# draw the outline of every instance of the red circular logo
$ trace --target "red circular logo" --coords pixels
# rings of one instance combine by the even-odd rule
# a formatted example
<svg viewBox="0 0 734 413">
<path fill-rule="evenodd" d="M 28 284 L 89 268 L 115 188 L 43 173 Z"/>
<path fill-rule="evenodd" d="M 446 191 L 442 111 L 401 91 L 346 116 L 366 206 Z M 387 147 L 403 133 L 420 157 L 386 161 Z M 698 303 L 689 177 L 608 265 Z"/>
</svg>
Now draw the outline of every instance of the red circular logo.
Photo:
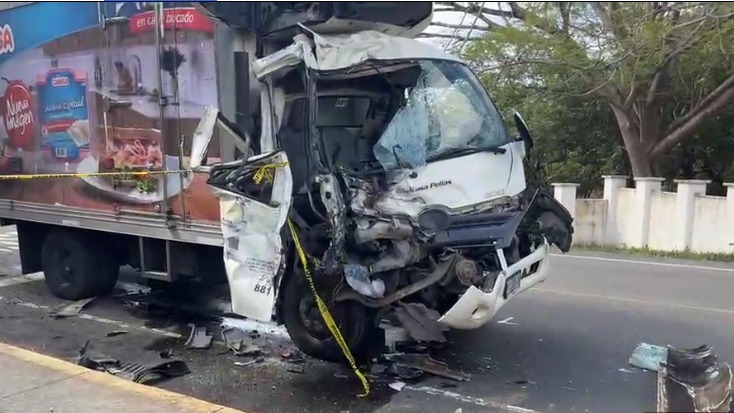
<svg viewBox="0 0 734 413">
<path fill-rule="evenodd" d="M 7 87 L 0 103 L 0 109 L 2 112 L 4 123 L 10 142 L 11 146 L 28 150 L 32 149 L 32 145 L 35 135 L 35 116 L 33 110 L 33 100 L 29 90 L 22 82 L 16 81 L 12 81 Z"/>
</svg>

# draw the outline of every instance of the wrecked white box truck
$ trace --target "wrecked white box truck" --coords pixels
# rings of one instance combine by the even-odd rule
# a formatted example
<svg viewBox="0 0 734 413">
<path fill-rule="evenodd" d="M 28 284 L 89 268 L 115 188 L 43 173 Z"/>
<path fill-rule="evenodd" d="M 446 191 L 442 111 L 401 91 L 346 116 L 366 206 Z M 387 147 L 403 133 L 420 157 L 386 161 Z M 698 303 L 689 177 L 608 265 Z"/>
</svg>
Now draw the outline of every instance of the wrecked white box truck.
<svg viewBox="0 0 734 413">
<path fill-rule="evenodd" d="M 509 299 L 547 278 L 549 245 L 568 251 L 572 236 L 571 217 L 559 203 L 539 190 L 527 197 L 522 162 L 533 141 L 519 113 L 513 117 L 519 137 L 512 136 L 502 116 L 471 70 L 457 58 L 412 38 L 430 23 L 432 3 L 286 2 L 172 4 L 127 2 L 53 3 L 36 2 L 0 12 L 11 46 L 0 57 L 0 73 L 7 82 L 2 108 L 5 130 L 0 187 L 0 216 L 5 224 L 17 224 L 23 273 L 42 270 L 50 290 L 59 297 L 77 299 L 110 292 L 122 265 L 133 265 L 145 277 L 174 282 L 229 283 L 233 314 L 284 324 L 296 345 L 307 354 L 326 360 L 343 360 L 342 352 L 326 327 L 303 274 L 289 224 L 309 260 L 313 280 L 353 353 L 364 354 L 379 335 L 378 322 L 406 316 L 451 328 L 470 329 L 485 325 Z M 58 3 L 75 17 L 60 21 Z M 44 43 L 29 35 L 43 27 Z"/>
</svg>

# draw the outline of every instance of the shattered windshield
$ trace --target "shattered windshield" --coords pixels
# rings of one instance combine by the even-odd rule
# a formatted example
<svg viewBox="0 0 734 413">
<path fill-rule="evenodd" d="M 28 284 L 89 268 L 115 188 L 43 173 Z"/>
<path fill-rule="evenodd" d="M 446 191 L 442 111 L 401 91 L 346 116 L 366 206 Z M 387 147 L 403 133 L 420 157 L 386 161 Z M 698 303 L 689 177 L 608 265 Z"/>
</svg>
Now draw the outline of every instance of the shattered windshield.
<svg viewBox="0 0 734 413">
<path fill-rule="evenodd" d="M 510 138 L 501 116 L 470 70 L 459 62 L 439 61 L 424 61 L 419 63 L 421 69 L 420 74 L 414 86 L 405 90 L 405 99 L 373 149 L 375 157 L 386 170 L 400 168 L 415 168 L 437 160 L 448 158 L 455 154 L 492 149 L 510 142 Z"/>
</svg>

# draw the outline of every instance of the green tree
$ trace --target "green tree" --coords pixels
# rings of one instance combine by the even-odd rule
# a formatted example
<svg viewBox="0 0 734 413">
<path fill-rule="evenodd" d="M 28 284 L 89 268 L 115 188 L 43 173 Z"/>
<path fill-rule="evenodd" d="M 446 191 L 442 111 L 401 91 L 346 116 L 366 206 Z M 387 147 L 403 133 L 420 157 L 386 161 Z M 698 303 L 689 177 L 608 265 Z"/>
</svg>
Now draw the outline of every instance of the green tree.
<svg viewBox="0 0 734 413">
<path fill-rule="evenodd" d="M 582 104 L 586 112 L 595 107 L 608 107 L 617 131 L 595 141 L 601 147 L 620 139 L 626 153 L 633 175 L 638 177 L 659 175 L 676 162 L 672 154 L 686 152 L 682 144 L 697 140 L 692 147 L 701 146 L 703 133 L 714 123 L 720 122 L 734 98 L 734 4 L 710 2 L 592 2 L 500 3 L 503 9 L 490 9 L 474 3 L 440 2 L 447 7 L 473 14 L 486 25 L 488 33 L 480 39 L 468 43 L 462 53 L 493 91 L 510 90 L 509 94 L 532 90 L 539 105 L 556 112 L 569 107 L 566 103 Z M 572 120 L 577 113 L 551 113 L 558 118 Z M 598 126 L 593 131 L 603 132 Z"/>
</svg>

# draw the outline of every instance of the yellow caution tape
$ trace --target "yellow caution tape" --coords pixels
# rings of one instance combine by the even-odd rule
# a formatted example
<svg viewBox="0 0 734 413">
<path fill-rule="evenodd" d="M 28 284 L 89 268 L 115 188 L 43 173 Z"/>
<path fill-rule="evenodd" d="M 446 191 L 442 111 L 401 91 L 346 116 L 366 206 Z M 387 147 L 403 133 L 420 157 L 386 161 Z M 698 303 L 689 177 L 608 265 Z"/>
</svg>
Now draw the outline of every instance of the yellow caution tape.
<svg viewBox="0 0 734 413">
<path fill-rule="evenodd" d="M 287 223 L 298 254 L 299 260 L 303 268 L 305 276 L 311 291 L 316 301 L 318 309 L 326 325 L 339 346 L 343 354 L 349 363 L 354 373 L 360 381 L 364 390 L 364 394 L 360 394 L 359 397 L 365 397 L 369 395 L 370 389 L 370 384 L 357 365 L 355 360 L 335 321 L 330 313 L 328 308 L 320 297 L 317 291 L 310 271 L 308 267 L 308 261 L 304 250 L 301 245 L 294 225 L 291 219 L 288 219 Z M 261 166 L 253 178 L 258 185 L 265 177 L 271 182 L 273 178 L 271 171 L 269 170 L 284 166 L 288 163 L 281 163 L 277 164 L 269 164 Z"/>
<path fill-rule="evenodd" d="M 295 227 L 289 218 L 288 224 L 298 255 L 311 291 L 316 301 L 320 313 L 323 319 L 348 361 L 354 373 L 360 381 L 364 390 L 364 394 L 360 394 L 359 397 L 366 397 L 370 391 L 370 386 L 365 376 L 361 373 L 351 352 L 339 329 L 331 315 L 327 307 L 319 295 L 315 287 L 312 277 L 308 268 L 308 263 L 305 254 L 299 242 Z"/>
<path fill-rule="evenodd" d="M 119 172 L 107 172 L 85 173 L 68 173 L 46 174 L 27 174 L 5 175 L 0 175 L 0 180 L 14 180 L 37 179 L 62 178 L 73 178 L 96 177 L 132 176 L 140 176 L 159 175 L 183 173 L 191 173 L 191 170 L 163 170 L 159 171 L 141 171 Z"/>
<path fill-rule="evenodd" d="M 262 165 L 254 175 L 253 180 L 256 184 L 260 184 L 265 176 L 270 181 L 274 180 L 272 174 L 270 171 L 272 169 L 281 168 L 286 166 L 289 164 L 286 162 L 281 162 L 279 163 L 274 163 Z"/>
</svg>

